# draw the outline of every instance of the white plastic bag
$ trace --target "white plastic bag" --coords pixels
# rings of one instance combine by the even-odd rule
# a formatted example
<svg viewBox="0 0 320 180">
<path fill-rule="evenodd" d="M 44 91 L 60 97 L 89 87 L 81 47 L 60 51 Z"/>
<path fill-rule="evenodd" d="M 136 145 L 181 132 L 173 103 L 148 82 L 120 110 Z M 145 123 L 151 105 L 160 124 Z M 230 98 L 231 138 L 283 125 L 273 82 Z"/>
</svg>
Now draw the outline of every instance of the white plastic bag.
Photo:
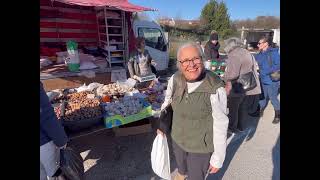
<svg viewBox="0 0 320 180">
<path fill-rule="evenodd" d="M 83 85 L 78 88 L 76 88 L 76 91 L 79 92 L 87 91 L 87 87 L 85 83 Z"/>
<path fill-rule="evenodd" d="M 115 82 L 119 85 L 131 87 L 134 87 L 137 81 L 131 78 L 126 79 L 128 80 L 124 80 L 120 81 L 122 80 L 118 80 Z"/>
<path fill-rule="evenodd" d="M 97 88 L 102 86 L 105 84 L 102 84 L 94 82 L 95 83 L 91 83 L 87 86 L 88 90 L 88 91 L 92 91 Z"/>
<path fill-rule="evenodd" d="M 96 66 L 93 62 L 89 61 L 84 61 L 80 63 L 80 65 L 79 69 L 82 70 L 86 70 L 98 68 L 98 66 Z"/>
<path fill-rule="evenodd" d="M 161 135 L 162 134 L 158 134 L 154 140 L 152 149 L 151 154 L 151 163 L 153 171 L 160 177 L 164 179 L 171 180 L 170 167 L 170 161 L 169 150 L 168 146 L 167 139 L 166 137 Z"/>
<path fill-rule="evenodd" d="M 78 74 L 79 76 L 83 76 L 87 78 L 94 78 L 95 76 L 95 71 L 89 70 L 84 70 L 79 73 Z"/>
</svg>

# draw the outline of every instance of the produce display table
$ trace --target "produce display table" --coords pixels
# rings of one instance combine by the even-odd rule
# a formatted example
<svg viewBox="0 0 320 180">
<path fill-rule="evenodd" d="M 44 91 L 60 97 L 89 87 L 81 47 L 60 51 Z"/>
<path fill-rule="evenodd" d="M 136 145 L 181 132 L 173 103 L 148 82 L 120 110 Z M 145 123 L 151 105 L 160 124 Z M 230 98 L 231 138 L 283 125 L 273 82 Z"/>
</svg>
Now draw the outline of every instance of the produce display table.
<svg viewBox="0 0 320 180">
<path fill-rule="evenodd" d="M 142 127 L 131 128 L 135 133 L 144 131 L 147 132 L 151 130 L 151 127 L 155 127 L 157 117 L 159 116 L 160 107 L 164 99 L 164 90 L 167 83 L 162 83 L 156 80 L 146 88 L 141 89 L 137 89 L 124 82 L 113 83 L 106 85 L 95 82 L 88 85 L 87 86 L 83 85 L 77 88 L 58 89 L 47 92 L 47 94 L 55 110 L 55 113 L 66 129 L 71 138 L 75 138 L 101 131 L 105 129 L 113 129 L 113 131 L 122 129 L 123 130 L 122 134 L 133 134 L 128 131 L 123 133 L 125 129 L 130 129 L 130 125 L 135 124 Z M 148 120 L 142 124 L 138 124 L 146 119 Z M 120 131 L 114 132 L 118 135 Z"/>
</svg>

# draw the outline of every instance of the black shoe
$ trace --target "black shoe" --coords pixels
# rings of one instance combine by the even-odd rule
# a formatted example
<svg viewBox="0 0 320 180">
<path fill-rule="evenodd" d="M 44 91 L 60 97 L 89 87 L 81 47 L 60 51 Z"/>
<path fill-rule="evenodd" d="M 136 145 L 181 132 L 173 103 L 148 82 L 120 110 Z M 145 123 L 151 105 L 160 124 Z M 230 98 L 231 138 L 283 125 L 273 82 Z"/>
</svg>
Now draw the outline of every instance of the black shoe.
<svg viewBox="0 0 320 180">
<path fill-rule="evenodd" d="M 263 117 L 264 111 L 265 110 L 260 110 L 259 115 L 260 113 L 260 117 Z"/>
<path fill-rule="evenodd" d="M 245 132 L 243 131 L 245 130 L 237 129 L 234 129 L 230 130 L 232 133 L 237 134 Z"/>
<path fill-rule="evenodd" d="M 259 110 L 253 113 L 247 113 L 252 117 L 260 117 L 260 113 L 261 114 Z"/>
<path fill-rule="evenodd" d="M 239 128 L 235 130 L 239 133 L 245 132 L 244 131 L 246 130 L 244 130 L 240 128 Z"/>
<path fill-rule="evenodd" d="M 275 111 L 275 116 L 273 121 L 271 122 L 274 124 L 276 124 L 280 122 L 280 111 Z"/>
<path fill-rule="evenodd" d="M 259 117 L 260 115 L 260 111 L 261 109 L 259 104 L 255 112 L 253 113 L 248 113 L 250 116 L 255 117 Z"/>
<path fill-rule="evenodd" d="M 276 124 L 280 122 L 280 118 L 273 118 L 275 119 L 271 122 L 274 124 Z"/>
<path fill-rule="evenodd" d="M 227 131 L 228 134 L 233 134 L 234 132 L 234 130 L 228 128 Z"/>
</svg>

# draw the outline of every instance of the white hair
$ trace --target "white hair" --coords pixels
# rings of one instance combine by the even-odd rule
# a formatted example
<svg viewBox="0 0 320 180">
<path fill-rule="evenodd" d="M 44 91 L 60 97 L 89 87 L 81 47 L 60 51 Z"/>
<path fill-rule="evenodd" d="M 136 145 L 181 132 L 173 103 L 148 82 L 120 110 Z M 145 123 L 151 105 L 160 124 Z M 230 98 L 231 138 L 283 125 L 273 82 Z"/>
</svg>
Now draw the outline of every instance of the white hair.
<svg viewBox="0 0 320 180">
<path fill-rule="evenodd" d="M 228 53 L 234 49 L 238 47 L 242 47 L 241 48 L 243 47 L 243 43 L 242 42 L 239 38 L 235 37 L 232 37 L 224 41 L 225 43 L 225 47 L 224 49 L 226 53 Z"/>
<path fill-rule="evenodd" d="M 177 53 L 177 61 L 178 61 L 179 61 L 179 57 L 181 53 L 182 50 L 188 47 L 192 47 L 196 48 L 198 52 L 201 57 L 202 61 L 205 61 L 205 55 L 202 48 L 199 44 L 192 42 L 188 42 L 183 44 L 178 48 Z M 177 65 L 176 63 L 178 69 L 180 70 L 180 67 L 178 62 L 177 63 Z"/>
</svg>

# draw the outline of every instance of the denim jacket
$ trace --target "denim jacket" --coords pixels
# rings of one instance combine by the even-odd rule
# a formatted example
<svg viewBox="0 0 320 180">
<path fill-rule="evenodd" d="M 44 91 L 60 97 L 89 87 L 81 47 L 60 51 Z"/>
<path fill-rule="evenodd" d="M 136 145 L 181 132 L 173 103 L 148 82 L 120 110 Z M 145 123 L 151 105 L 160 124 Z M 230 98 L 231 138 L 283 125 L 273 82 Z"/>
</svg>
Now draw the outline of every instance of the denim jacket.
<svg viewBox="0 0 320 180">
<path fill-rule="evenodd" d="M 268 48 L 266 51 L 262 52 L 259 53 L 255 55 L 255 58 L 258 64 L 260 73 L 261 82 L 264 84 L 268 85 L 272 84 L 272 81 L 270 77 L 270 74 L 275 71 L 280 70 L 280 60 L 279 49 L 277 48 Z"/>
</svg>

